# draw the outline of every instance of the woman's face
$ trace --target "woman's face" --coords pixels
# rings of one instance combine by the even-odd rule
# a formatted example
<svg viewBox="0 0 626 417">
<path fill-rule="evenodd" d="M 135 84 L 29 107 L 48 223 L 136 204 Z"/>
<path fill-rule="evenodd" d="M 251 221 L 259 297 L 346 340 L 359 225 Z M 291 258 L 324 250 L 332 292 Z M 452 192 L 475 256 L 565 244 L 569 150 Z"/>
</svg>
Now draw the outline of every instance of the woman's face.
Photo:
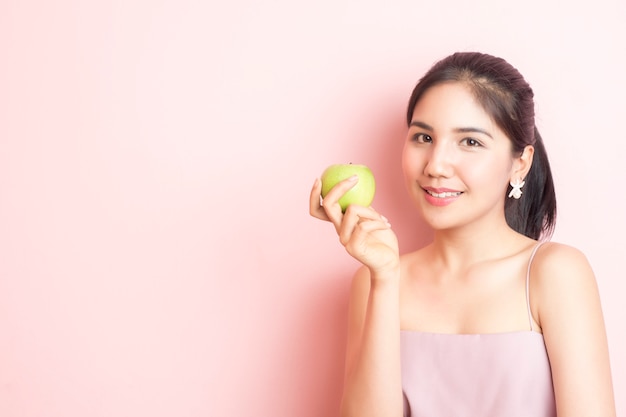
<svg viewBox="0 0 626 417">
<path fill-rule="evenodd" d="M 509 139 L 499 128 L 476 100 L 467 86 L 460 82 L 441 84 L 428 89 L 416 105 L 403 151 L 403 169 L 409 193 L 426 221 L 436 230 L 455 228 L 474 222 L 504 221 L 504 199 L 508 184 L 513 177 L 514 160 Z"/>
</svg>

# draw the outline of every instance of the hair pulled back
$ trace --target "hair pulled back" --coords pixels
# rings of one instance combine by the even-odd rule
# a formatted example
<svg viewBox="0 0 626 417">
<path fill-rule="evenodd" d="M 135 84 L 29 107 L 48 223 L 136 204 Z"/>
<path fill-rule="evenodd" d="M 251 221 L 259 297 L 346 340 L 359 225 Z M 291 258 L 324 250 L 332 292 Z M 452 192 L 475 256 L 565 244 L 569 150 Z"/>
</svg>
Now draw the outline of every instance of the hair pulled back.
<svg viewBox="0 0 626 417">
<path fill-rule="evenodd" d="M 474 52 L 460 52 L 449 56 L 434 64 L 420 80 L 413 91 L 409 101 L 407 113 L 407 124 L 411 123 L 414 109 L 425 92 L 431 87 L 448 82 L 461 82 L 469 87 L 482 107 L 511 141 L 513 156 L 519 157 L 527 145 L 532 145 L 534 149 L 533 163 L 525 180 L 524 193 L 520 199 L 505 198 L 505 218 L 511 228 L 531 238 L 538 239 L 544 236 L 550 236 L 553 231 L 556 219 L 556 199 L 551 169 L 543 141 L 535 125 L 534 102 L 534 93 L 519 71 L 503 59 L 491 55 Z"/>
</svg>

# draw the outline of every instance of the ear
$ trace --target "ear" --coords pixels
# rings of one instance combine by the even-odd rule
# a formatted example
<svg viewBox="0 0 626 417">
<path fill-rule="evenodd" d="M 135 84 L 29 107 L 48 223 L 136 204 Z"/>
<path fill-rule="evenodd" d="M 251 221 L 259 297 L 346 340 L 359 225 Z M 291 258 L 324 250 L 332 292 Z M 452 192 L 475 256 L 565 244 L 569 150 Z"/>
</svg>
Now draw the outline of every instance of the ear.
<svg viewBox="0 0 626 417">
<path fill-rule="evenodd" d="M 525 179 L 528 174 L 532 165 L 534 153 L 534 147 L 531 145 L 527 145 L 524 149 L 522 153 L 519 157 L 514 158 L 513 163 L 510 180 L 514 182 Z"/>
</svg>

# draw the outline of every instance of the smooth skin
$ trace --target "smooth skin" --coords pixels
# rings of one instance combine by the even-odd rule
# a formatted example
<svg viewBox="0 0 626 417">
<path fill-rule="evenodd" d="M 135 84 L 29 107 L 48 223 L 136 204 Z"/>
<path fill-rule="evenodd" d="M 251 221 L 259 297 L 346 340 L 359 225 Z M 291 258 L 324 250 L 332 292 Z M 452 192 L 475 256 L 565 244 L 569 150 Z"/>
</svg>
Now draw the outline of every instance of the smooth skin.
<svg viewBox="0 0 626 417">
<path fill-rule="evenodd" d="M 476 101 L 470 90 L 461 83 L 447 83 L 430 88 L 416 105 L 405 143 L 402 160 L 407 189 L 422 217 L 434 230 L 433 242 L 420 250 L 400 256 L 396 237 L 387 219 L 371 207 L 349 206 L 343 215 L 337 200 L 359 180 L 353 177 L 340 183 L 320 202 L 320 181 L 316 180 L 310 194 L 310 215 L 333 224 L 341 242 L 349 254 L 363 264 L 354 276 L 351 292 L 342 416 L 400 417 L 403 412 L 400 355 L 400 330 L 409 330 L 438 333 L 493 333 L 530 330 L 526 307 L 525 281 L 528 259 L 537 242 L 509 228 L 503 215 L 508 182 L 525 178 L 532 164 L 533 148 L 529 145 L 519 157 L 512 154 L 510 141 Z M 588 262 L 581 252 L 569 246 L 550 242 L 540 246 L 532 265 L 530 279 L 530 298 L 533 330 L 543 334 L 551 365 L 558 415 L 570 417 L 615 416 L 615 409 L 607 340 L 596 280 Z"/>
</svg>

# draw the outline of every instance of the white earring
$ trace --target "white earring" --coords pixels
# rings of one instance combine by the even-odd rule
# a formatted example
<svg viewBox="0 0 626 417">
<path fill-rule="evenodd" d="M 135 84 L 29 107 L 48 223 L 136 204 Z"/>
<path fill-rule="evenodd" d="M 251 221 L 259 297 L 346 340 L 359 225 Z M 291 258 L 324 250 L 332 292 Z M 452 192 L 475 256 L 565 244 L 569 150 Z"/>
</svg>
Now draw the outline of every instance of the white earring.
<svg viewBox="0 0 626 417">
<path fill-rule="evenodd" d="M 517 183 L 510 182 L 512 189 L 509 194 L 508 196 L 509 198 L 514 197 L 512 198 L 519 199 L 522 195 L 522 190 L 521 190 L 525 183 L 526 182 L 520 179 L 519 179 L 515 182 Z"/>
</svg>

